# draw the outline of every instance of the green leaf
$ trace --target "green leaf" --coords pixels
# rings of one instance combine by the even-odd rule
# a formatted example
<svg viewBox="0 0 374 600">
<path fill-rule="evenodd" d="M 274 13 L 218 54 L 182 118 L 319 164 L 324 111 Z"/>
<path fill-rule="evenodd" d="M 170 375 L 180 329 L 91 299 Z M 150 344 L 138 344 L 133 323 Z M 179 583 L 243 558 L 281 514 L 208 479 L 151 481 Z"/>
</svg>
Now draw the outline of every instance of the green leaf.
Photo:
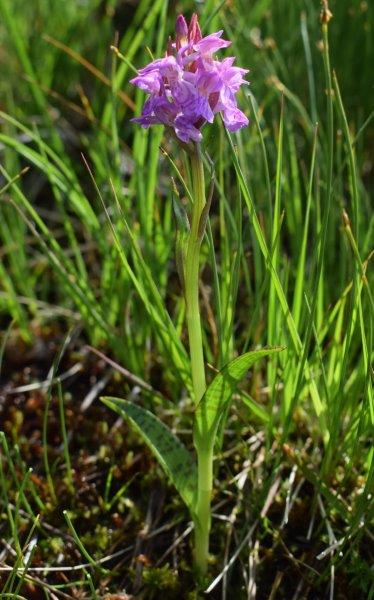
<svg viewBox="0 0 374 600">
<path fill-rule="evenodd" d="M 174 183 L 172 200 L 173 206 L 173 210 L 175 219 L 175 223 L 177 230 L 184 234 L 188 235 L 190 231 L 190 225 L 187 213 L 186 212 L 177 192 L 177 190 Z"/>
<path fill-rule="evenodd" d="M 152 452 L 172 482 L 189 509 L 193 509 L 195 492 L 197 487 L 197 468 L 192 456 L 185 447 L 157 417 L 147 410 L 127 400 L 111 397 L 102 397 L 101 400 L 110 408 L 127 420 L 140 435 Z"/>
<path fill-rule="evenodd" d="M 195 442 L 198 448 L 212 448 L 220 421 L 231 400 L 232 395 L 238 384 L 243 378 L 251 366 L 258 360 L 262 358 L 276 353 L 282 350 L 282 347 L 269 347 L 259 350 L 248 352 L 236 358 L 227 364 L 216 376 L 207 389 L 203 397 L 196 410 Z"/>
<path fill-rule="evenodd" d="M 190 230 L 190 226 L 187 214 L 180 200 L 175 184 L 173 179 L 173 184 L 174 192 L 172 197 L 174 217 L 176 229 L 175 240 L 175 253 L 177 269 L 183 291 L 185 288 L 185 278 L 184 269 L 186 253 L 186 246 L 188 237 Z"/>
</svg>

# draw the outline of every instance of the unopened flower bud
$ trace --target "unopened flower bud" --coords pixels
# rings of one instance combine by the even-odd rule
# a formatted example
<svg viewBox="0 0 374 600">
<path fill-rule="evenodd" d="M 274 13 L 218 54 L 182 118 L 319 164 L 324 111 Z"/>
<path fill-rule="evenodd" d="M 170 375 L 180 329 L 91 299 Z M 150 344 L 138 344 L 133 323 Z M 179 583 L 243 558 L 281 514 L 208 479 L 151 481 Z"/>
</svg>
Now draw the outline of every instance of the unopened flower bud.
<svg viewBox="0 0 374 600">
<path fill-rule="evenodd" d="M 178 37 L 187 38 L 188 32 L 188 28 L 187 23 L 183 15 L 179 14 L 176 20 L 176 24 L 175 28 L 176 34 Z"/>
<path fill-rule="evenodd" d="M 176 44 L 177 50 L 178 50 L 187 43 L 188 39 L 188 28 L 187 23 L 183 15 L 179 14 L 176 20 L 175 30 L 176 32 Z"/>
<path fill-rule="evenodd" d="M 198 17 L 196 13 L 194 13 L 191 18 L 188 30 L 188 37 L 189 41 L 195 44 L 195 43 L 199 42 L 202 38 L 202 36 L 200 28 L 198 21 Z"/>
</svg>

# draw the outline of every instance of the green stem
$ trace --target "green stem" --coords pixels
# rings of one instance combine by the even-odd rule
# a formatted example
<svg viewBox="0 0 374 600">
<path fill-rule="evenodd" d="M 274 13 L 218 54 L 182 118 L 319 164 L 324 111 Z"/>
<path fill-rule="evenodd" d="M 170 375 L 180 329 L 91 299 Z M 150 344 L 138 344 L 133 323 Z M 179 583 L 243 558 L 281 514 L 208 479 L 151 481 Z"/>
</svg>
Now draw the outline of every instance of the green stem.
<svg viewBox="0 0 374 600">
<path fill-rule="evenodd" d="M 194 521 L 195 529 L 195 562 L 198 578 L 203 579 L 207 570 L 209 551 L 209 539 L 211 524 L 211 502 L 213 475 L 213 450 L 199 449 L 197 445 L 198 467 L 198 490 Z"/>
<path fill-rule="evenodd" d="M 191 228 L 187 243 L 185 269 L 185 291 L 187 326 L 188 330 L 194 398 L 194 404 L 198 405 L 206 390 L 206 385 L 199 300 L 199 272 L 200 250 L 204 229 L 204 208 L 206 207 L 204 169 L 200 146 L 196 144 L 194 150 L 190 155 L 192 180 L 193 204 L 192 211 Z M 211 503 L 213 468 L 213 452 L 202 445 L 198 440 L 202 438 L 201 424 L 196 423 L 199 436 L 195 436 L 195 445 L 197 454 L 198 472 L 198 484 L 196 504 L 193 516 L 195 528 L 195 565 L 199 579 L 202 581 L 207 569 L 209 550 L 209 540 L 211 516 Z"/>
<path fill-rule="evenodd" d="M 206 389 L 205 373 L 202 338 L 199 304 L 199 263 L 201 242 L 200 221 L 206 203 L 205 196 L 205 191 L 204 170 L 200 147 L 196 143 L 195 150 L 190 156 L 192 177 L 193 195 L 194 203 L 192 209 L 192 219 L 186 254 L 185 282 L 186 315 L 189 340 L 194 400 L 196 406 L 199 403 Z"/>
</svg>

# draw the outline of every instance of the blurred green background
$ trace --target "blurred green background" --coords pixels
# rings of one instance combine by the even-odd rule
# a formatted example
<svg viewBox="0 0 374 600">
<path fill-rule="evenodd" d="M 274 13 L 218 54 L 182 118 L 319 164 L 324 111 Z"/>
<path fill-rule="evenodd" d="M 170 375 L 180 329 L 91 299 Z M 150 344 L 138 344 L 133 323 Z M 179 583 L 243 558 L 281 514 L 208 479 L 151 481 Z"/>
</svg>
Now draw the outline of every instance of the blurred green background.
<svg viewBox="0 0 374 600">
<path fill-rule="evenodd" d="M 118 32 L 123 52 L 131 48 L 131 60 L 139 67 L 145 44 L 154 50 L 158 29 L 152 26 L 158 11 L 154 8 L 166 5 L 169 16 L 169 31 L 172 31 L 175 15 L 181 11 L 187 15 L 197 10 L 204 13 L 203 23 L 209 21 L 209 30 L 222 24 L 233 42 L 235 51 L 239 53 L 241 63 L 251 70 L 250 80 L 254 95 L 261 100 L 271 93 L 270 77 L 277 76 L 309 109 L 309 114 L 313 117 L 313 105 L 323 106 L 323 70 L 319 44 L 320 36 L 319 16 L 321 8 L 320 0 L 242 0 L 191 2 L 144 2 L 113 0 L 106 2 L 95 0 L 78 1 L 68 0 L 64 2 L 33 0 L 26 3 L 21 0 L 1 0 L 2 18 L 0 25 L 1 55 L 1 76 L 0 89 L 2 106 L 14 106 L 33 115 L 35 108 L 29 84 L 23 79 L 30 68 L 38 84 L 61 95 L 67 100 L 79 101 L 77 86 L 82 85 L 97 110 L 105 92 L 75 61 L 46 41 L 45 36 L 50 36 L 82 55 L 108 76 L 111 59 L 109 47 Z M 331 63 L 336 70 L 348 113 L 360 124 L 372 109 L 373 78 L 372 71 L 374 49 L 373 22 L 373 3 L 356 0 L 340 0 L 329 3 L 333 17 L 330 28 Z M 309 89 L 306 64 L 309 52 L 315 78 L 314 89 Z M 59 103 L 50 99 L 60 111 L 64 109 Z M 305 43 L 310 47 L 305 53 Z M 138 44 L 133 42 L 138 35 Z"/>
</svg>

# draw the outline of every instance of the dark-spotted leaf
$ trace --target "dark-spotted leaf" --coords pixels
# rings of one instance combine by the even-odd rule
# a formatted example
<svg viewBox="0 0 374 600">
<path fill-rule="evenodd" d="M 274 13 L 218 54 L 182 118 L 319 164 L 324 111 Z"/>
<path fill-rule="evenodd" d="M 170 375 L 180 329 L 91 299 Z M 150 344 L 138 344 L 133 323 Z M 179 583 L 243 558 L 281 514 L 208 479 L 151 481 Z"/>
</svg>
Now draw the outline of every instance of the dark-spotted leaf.
<svg viewBox="0 0 374 600">
<path fill-rule="evenodd" d="M 126 419 L 139 434 L 155 456 L 187 506 L 192 511 L 194 500 L 197 484 L 197 468 L 192 456 L 176 436 L 151 412 L 127 400 L 111 397 L 104 397 L 100 399 L 110 408 Z"/>
<path fill-rule="evenodd" d="M 258 360 L 276 353 L 283 349 L 280 347 L 270 347 L 248 352 L 236 358 L 226 365 L 222 369 L 215 377 L 207 389 L 196 410 L 195 442 L 201 447 L 212 448 L 220 421 L 231 400 L 232 395 L 238 384 L 244 377 L 250 367 Z"/>
</svg>

